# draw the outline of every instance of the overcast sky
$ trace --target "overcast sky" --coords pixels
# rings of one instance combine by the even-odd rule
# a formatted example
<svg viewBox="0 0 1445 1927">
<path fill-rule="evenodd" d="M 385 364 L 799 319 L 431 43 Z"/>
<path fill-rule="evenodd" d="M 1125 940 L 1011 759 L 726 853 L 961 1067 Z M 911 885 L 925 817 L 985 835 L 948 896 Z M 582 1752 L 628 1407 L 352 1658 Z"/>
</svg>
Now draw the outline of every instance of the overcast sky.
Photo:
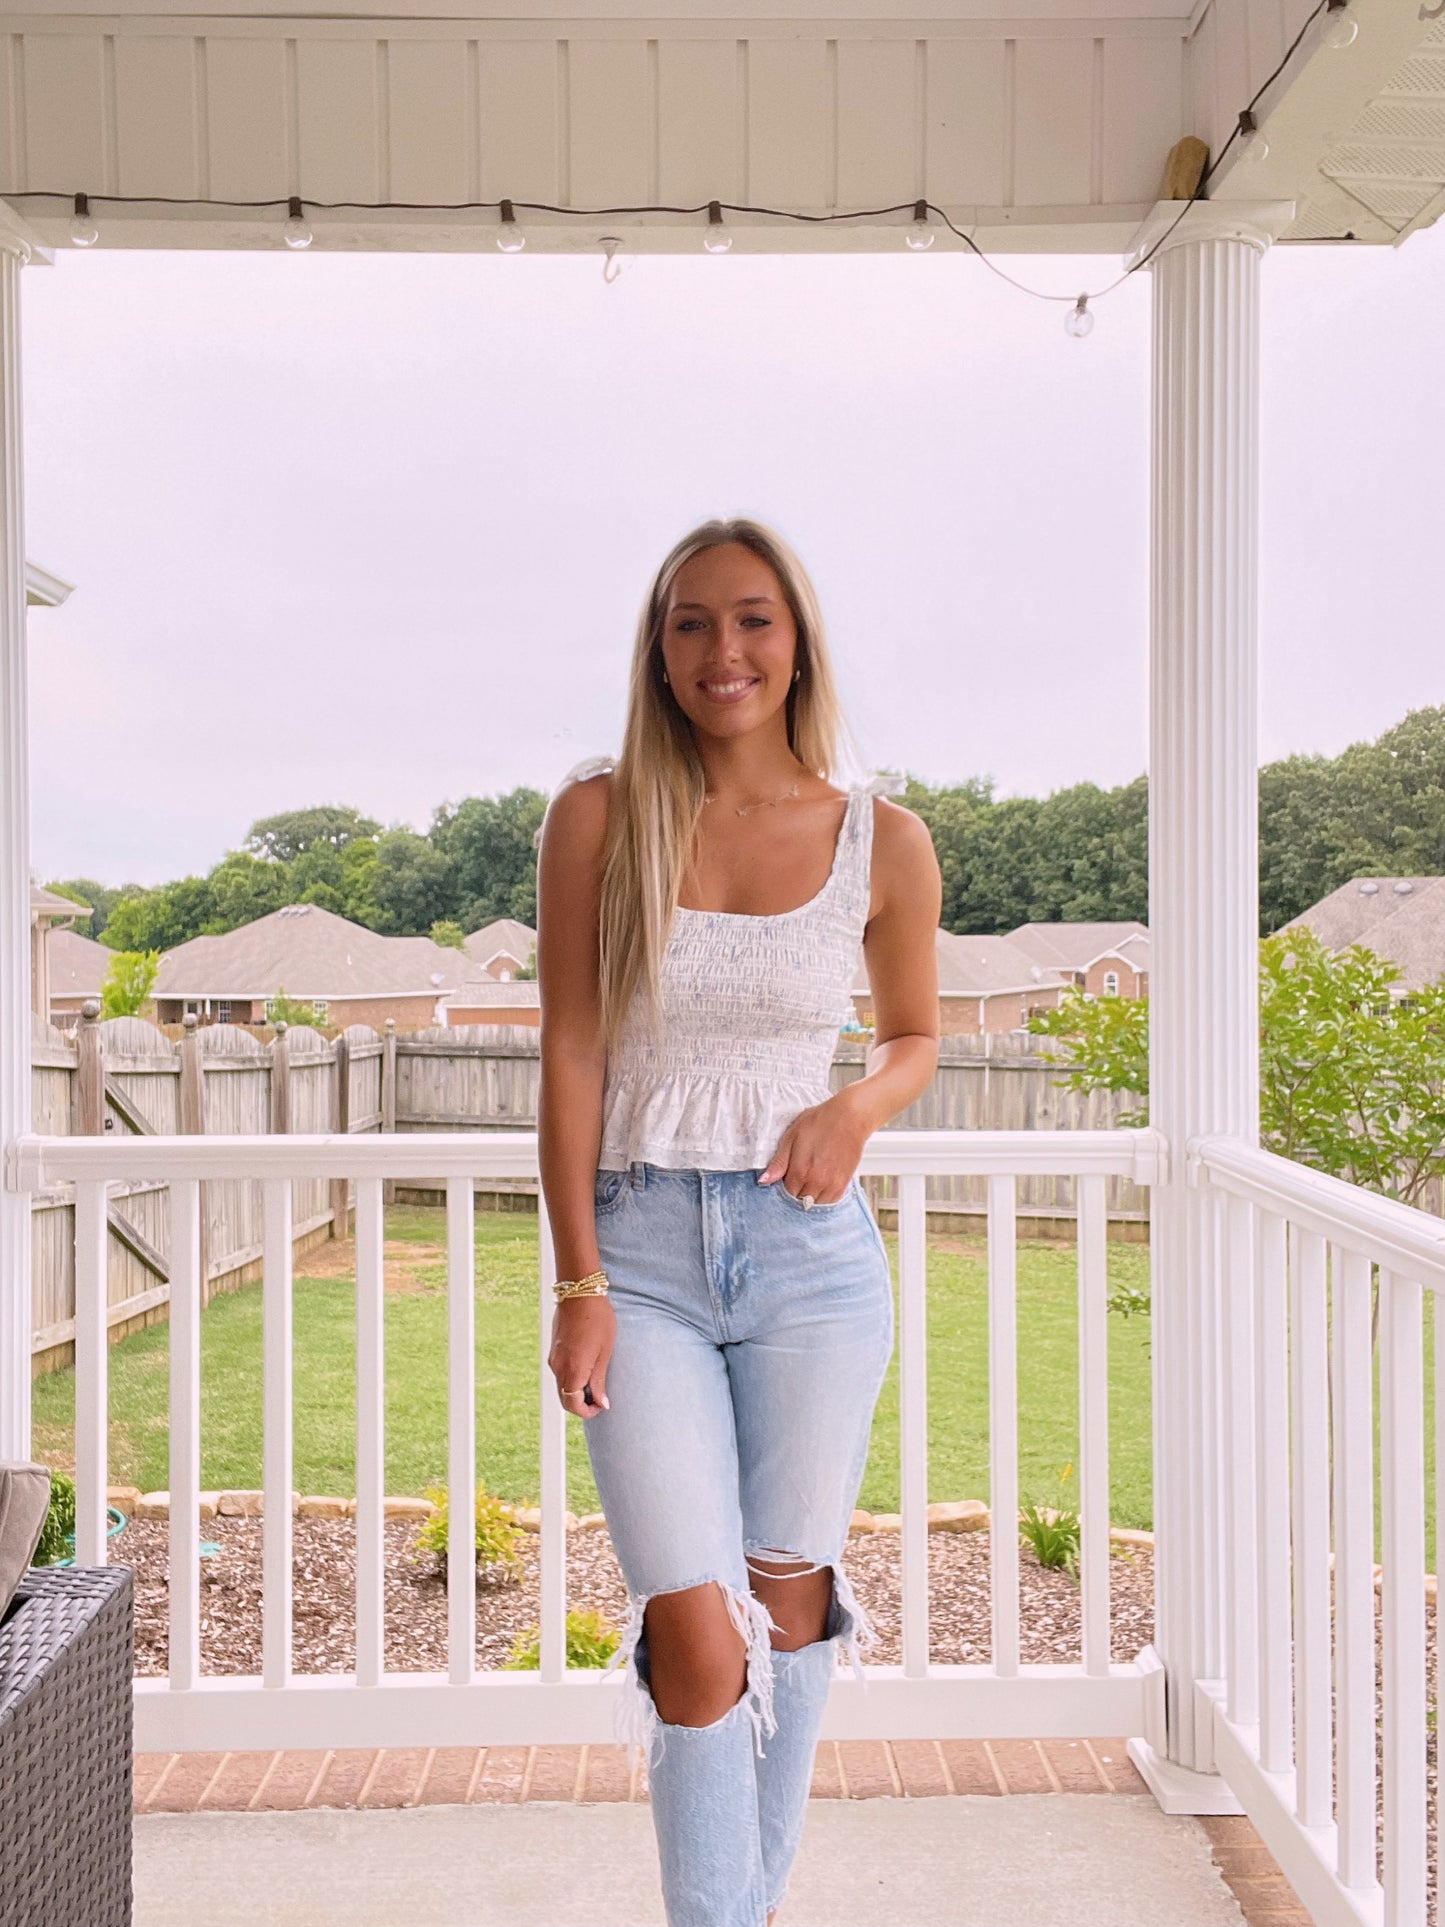
<svg viewBox="0 0 1445 1927">
<path fill-rule="evenodd" d="M 624 669 L 650 574 L 677 536 L 707 514 L 751 513 L 779 527 L 813 571 L 864 757 L 940 781 L 987 773 L 1005 794 L 1132 779 L 1146 764 L 1148 273 L 1103 300 L 1088 340 L 1067 338 L 1059 305 L 1027 300 L 963 255 L 640 258 L 604 287 L 598 258 L 136 253 L 100 249 L 24 274 L 28 554 L 78 586 L 63 609 L 31 613 L 34 851 L 39 874 L 150 882 L 212 865 L 261 814 L 332 800 L 423 829 L 436 803 L 527 783 L 548 788 L 574 760 L 617 746 Z M 1436 230 L 1399 249 L 1277 248 L 1265 263 L 1261 755 L 1335 750 L 1445 696 L 1439 473 L 1445 414 L 1438 318 L 1445 304 L 1445 236 Z M 1011 258 L 1009 271 L 1054 290 L 1103 286 L 1117 261 Z"/>
</svg>

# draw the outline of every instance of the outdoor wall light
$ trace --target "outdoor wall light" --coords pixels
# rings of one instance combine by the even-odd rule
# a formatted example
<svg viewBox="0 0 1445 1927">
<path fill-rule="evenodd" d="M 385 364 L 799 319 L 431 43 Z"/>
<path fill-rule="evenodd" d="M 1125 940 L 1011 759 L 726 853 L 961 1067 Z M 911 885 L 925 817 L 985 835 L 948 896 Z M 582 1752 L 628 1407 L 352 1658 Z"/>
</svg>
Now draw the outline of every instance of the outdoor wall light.
<svg viewBox="0 0 1445 1927">
<path fill-rule="evenodd" d="M 283 227 L 283 239 L 286 246 L 294 250 L 301 250 L 309 247 L 314 240 L 313 232 L 305 218 L 301 199 L 297 196 L 290 196 L 288 202 L 288 215 Z"/>
<path fill-rule="evenodd" d="M 935 238 L 934 233 L 929 223 L 928 209 L 926 200 L 920 200 L 915 203 L 914 217 L 904 237 L 908 248 L 915 251 L 924 251 L 932 246 Z"/>
<path fill-rule="evenodd" d="M 501 252 L 514 253 L 522 251 L 526 244 L 526 237 L 517 221 L 513 204 L 510 199 L 504 198 L 499 203 L 501 225 L 496 237 L 496 246 Z"/>
<path fill-rule="evenodd" d="M 98 229 L 90 212 L 88 198 L 85 193 L 77 192 L 74 196 L 74 213 L 70 228 L 70 238 L 73 245 L 80 248 L 88 248 L 95 245 L 99 238 Z"/>
</svg>

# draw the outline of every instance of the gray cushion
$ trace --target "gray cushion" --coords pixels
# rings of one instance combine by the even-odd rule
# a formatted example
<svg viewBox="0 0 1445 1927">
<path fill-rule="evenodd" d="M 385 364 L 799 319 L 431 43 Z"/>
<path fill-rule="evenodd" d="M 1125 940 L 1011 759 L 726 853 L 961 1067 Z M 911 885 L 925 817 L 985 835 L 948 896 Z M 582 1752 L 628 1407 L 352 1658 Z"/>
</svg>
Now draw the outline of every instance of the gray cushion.
<svg viewBox="0 0 1445 1927">
<path fill-rule="evenodd" d="M 0 1615 L 7 1609 L 21 1578 L 32 1562 L 47 1516 L 50 1494 L 50 1474 L 48 1468 L 35 1463 L 0 1462 Z"/>
</svg>

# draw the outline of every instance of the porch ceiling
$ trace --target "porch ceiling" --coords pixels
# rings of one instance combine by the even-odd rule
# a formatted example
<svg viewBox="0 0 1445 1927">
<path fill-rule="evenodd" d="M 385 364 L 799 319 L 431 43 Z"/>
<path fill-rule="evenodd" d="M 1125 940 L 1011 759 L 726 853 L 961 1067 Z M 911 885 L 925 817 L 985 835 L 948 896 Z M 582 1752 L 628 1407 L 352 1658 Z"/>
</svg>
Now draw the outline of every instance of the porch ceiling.
<svg viewBox="0 0 1445 1927">
<path fill-rule="evenodd" d="M 307 210 L 324 246 L 475 249 L 495 237 L 495 206 L 434 211 L 442 203 L 547 202 L 568 212 L 521 211 L 532 249 L 593 249 L 606 231 L 649 251 L 697 249 L 701 215 L 643 211 L 594 217 L 569 211 L 724 203 L 821 215 L 903 205 L 885 218 L 814 224 L 729 212 L 738 250 L 893 249 L 920 195 L 993 251 L 1123 252 L 1158 197 L 1165 156 L 1182 134 L 1198 133 L 1218 156 L 1237 120 L 1303 29 L 1301 43 L 1256 108 L 1269 140 L 1264 160 L 1236 141 L 1210 183 L 1210 198 L 1294 201 L 1297 215 L 1285 238 L 1388 241 L 1434 220 L 1445 205 L 1445 24 L 1398 0 L 1350 0 L 1360 33 L 1347 50 L 1329 49 L 1311 0 L 1202 0 L 1187 14 L 1176 0 L 953 0 L 920 19 L 903 0 L 792 0 L 787 17 L 754 0 L 721 17 L 696 0 L 629 15 L 618 0 L 582 0 L 561 13 L 535 0 L 512 0 L 504 17 L 481 17 L 463 0 L 353 0 L 344 14 L 298 15 L 294 0 L 259 0 L 247 13 L 122 3 L 102 15 L 55 3 L 0 17 L 0 193 L 43 243 L 68 245 L 72 194 L 89 193 L 107 246 L 278 247 L 286 195 L 348 206 Z M 272 203 L 222 210 L 214 201 Z"/>
</svg>

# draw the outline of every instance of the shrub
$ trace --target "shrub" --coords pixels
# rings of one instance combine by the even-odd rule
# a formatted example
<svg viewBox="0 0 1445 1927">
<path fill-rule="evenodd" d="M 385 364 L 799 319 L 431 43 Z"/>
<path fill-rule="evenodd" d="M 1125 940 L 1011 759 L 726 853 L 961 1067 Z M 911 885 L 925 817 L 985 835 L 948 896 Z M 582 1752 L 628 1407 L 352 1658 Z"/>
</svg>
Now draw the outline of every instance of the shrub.
<svg viewBox="0 0 1445 1927">
<path fill-rule="evenodd" d="M 48 1511 L 34 1558 L 36 1566 L 53 1564 L 70 1554 L 76 1520 L 76 1490 L 74 1480 L 66 1472 L 52 1472 Z"/>
<path fill-rule="evenodd" d="M 566 1621 L 566 1661 L 570 1668 L 601 1669 L 618 1648 L 621 1632 L 599 1609 L 569 1609 Z M 540 1666 L 540 1628 L 535 1624 L 523 1629 L 516 1637 L 510 1653 L 502 1667 L 507 1670 L 538 1670 Z"/>
<path fill-rule="evenodd" d="M 515 1579 L 521 1570 L 517 1545 L 523 1533 L 512 1519 L 511 1509 L 504 1501 L 489 1493 L 484 1485 L 479 1485 L 476 1492 L 475 1513 L 475 1550 L 477 1563 L 497 1579 Z M 448 1492 L 444 1486 L 427 1487 L 425 1494 L 435 1508 L 431 1516 L 419 1527 L 414 1543 L 416 1549 L 432 1553 L 442 1565 L 446 1562 L 449 1534 Z"/>
<path fill-rule="evenodd" d="M 1061 1470 L 1057 1505 L 1041 1506 L 1031 1501 L 1020 1507 L 1020 1532 L 1022 1540 L 1032 1549 L 1040 1565 L 1047 1569 L 1066 1570 L 1072 1576 L 1077 1576 L 1081 1539 L 1081 1522 L 1077 1508 L 1069 1502 L 1068 1485 L 1073 1469 L 1071 1464 Z"/>
<path fill-rule="evenodd" d="M 108 1019 L 141 1014 L 150 999 L 160 963 L 159 950 L 143 951 L 119 951 L 112 957 L 101 990 L 102 1016 Z"/>
</svg>

